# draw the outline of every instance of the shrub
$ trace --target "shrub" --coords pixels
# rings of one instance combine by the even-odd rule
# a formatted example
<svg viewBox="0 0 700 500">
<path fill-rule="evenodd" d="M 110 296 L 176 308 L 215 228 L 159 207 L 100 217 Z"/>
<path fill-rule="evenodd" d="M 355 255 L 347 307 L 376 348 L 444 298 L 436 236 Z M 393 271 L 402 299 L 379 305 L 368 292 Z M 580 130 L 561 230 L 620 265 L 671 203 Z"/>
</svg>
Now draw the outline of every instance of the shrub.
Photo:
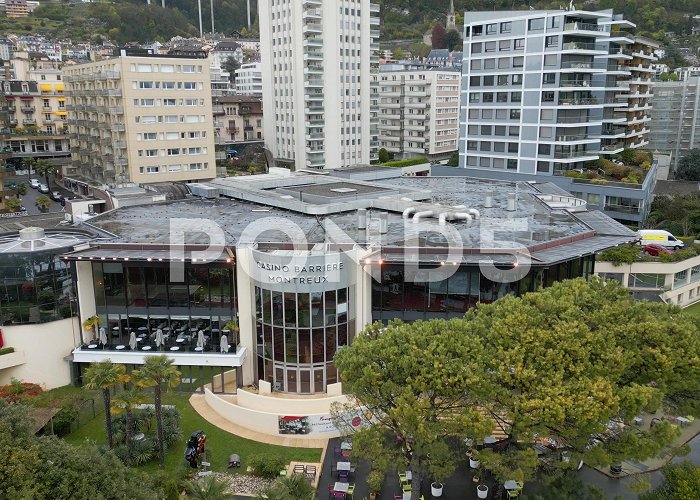
<svg viewBox="0 0 700 500">
<path fill-rule="evenodd" d="M 278 455 L 266 454 L 255 454 L 250 456 L 248 461 L 251 472 L 253 475 L 272 479 L 278 477 L 280 472 L 285 467 L 285 460 Z"/>
<path fill-rule="evenodd" d="M 416 158 L 412 158 L 401 160 L 393 161 L 382 163 L 380 163 L 380 166 L 395 167 L 403 167 L 422 164 L 429 163 L 428 159 L 425 157 L 418 157 Z"/>
<path fill-rule="evenodd" d="M 566 171 L 564 175 L 565 177 L 583 179 L 588 177 L 585 173 L 576 171 L 574 170 L 570 170 L 572 171 Z"/>
<path fill-rule="evenodd" d="M 10 384 L 4 386 L 0 386 L 0 398 L 6 399 L 7 401 L 16 402 L 25 397 L 35 396 L 42 392 L 42 388 L 38 384 L 23 382 L 16 379 L 12 378 Z"/>
<path fill-rule="evenodd" d="M 0 350 L 0 355 L 2 355 L 12 353 L 15 351 L 13 347 L 6 347 L 1 349 Z"/>
<path fill-rule="evenodd" d="M 390 157 L 388 152 L 385 148 L 381 148 L 378 152 L 378 158 L 380 163 L 384 163 L 388 162 Z"/>
<path fill-rule="evenodd" d="M 598 260 L 610 262 L 615 266 L 618 266 L 624 264 L 630 264 L 639 260 L 640 260 L 640 254 L 641 248 L 637 245 L 622 245 L 605 251 L 600 254 Z"/>
<path fill-rule="evenodd" d="M 78 417 L 79 411 L 77 407 L 70 403 L 62 405 L 60 412 L 53 417 L 53 426 L 54 434 L 61 437 L 70 434 L 72 425 Z"/>
<path fill-rule="evenodd" d="M 459 156 L 458 152 L 454 152 L 451 156 L 447 163 L 447 166 L 457 167 L 459 163 Z"/>
</svg>

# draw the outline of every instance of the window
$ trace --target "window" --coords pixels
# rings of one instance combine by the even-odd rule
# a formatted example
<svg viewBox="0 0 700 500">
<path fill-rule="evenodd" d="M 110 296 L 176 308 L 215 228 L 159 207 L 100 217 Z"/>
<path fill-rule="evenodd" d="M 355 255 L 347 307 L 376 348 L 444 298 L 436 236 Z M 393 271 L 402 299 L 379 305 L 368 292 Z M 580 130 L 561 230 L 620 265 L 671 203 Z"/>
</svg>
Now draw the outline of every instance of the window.
<svg viewBox="0 0 700 500">
<path fill-rule="evenodd" d="M 198 104 L 198 99 L 186 99 L 184 100 L 185 106 L 197 106 Z"/>
<path fill-rule="evenodd" d="M 499 58 L 498 63 L 498 68 L 501 69 L 508 69 L 510 66 L 511 61 L 510 58 L 505 57 L 507 58 Z"/>
<path fill-rule="evenodd" d="M 173 99 L 167 98 L 169 99 L 163 99 L 163 105 L 166 106 L 177 106 L 176 99 Z"/>
<path fill-rule="evenodd" d="M 141 116 L 140 118 L 140 122 L 143 124 L 155 124 L 156 122 L 156 116 Z"/>
<path fill-rule="evenodd" d="M 176 115 L 165 115 L 164 118 L 164 123 L 178 123 L 178 116 Z"/>
<path fill-rule="evenodd" d="M 489 136 L 491 135 L 492 127 L 493 126 L 487 125 L 482 125 L 481 128 L 481 132 L 480 130 L 481 135 Z"/>
<path fill-rule="evenodd" d="M 522 98 L 522 93 L 520 92 L 511 92 L 510 94 L 511 98 L 511 102 L 521 102 Z"/>
<path fill-rule="evenodd" d="M 184 82 L 183 85 L 183 89 L 186 90 L 196 90 L 197 88 L 197 83 L 195 82 Z"/>
<path fill-rule="evenodd" d="M 182 68 L 182 72 L 185 73 L 195 73 L 195 65 L 183 65 Z"/>
<path fill-rule="evenodd" d="M 494 99 L 494 96 L 492 92 L 487 92 L 483 93 L 483 102 L 486 103 L 492 103 Z"/>
<path fill-rule="evenodd" d="M 479 103 L 480 101 L 480 93 L 476 92 L 473 92 L 469 94 L 469 101 L 472 103 Z"/>
<path fill-rule="evenodd" d="M 188 154 L 191 155 L 195 155 L 202 154 L 202 148 L 200 147 L 193 147 L 188 149 Z"/>
<path fill-rule="evenodd" d="M 508 152 L 511 153 L 518 153 L 519 148 L 519 144 L 517 143 L 508 143 Z"/>
<path fill-rule="evenodd" d="M 540 144 L 538 147 L 538 154 L 541 155 L 549 156 L 551 153 L 551 145 L 549 144 Z"/>
<path fill-rule="evenodd" d="M 521 85 L 523 80 L 523 75 L 519 74 L 513 74 L 512 77 L 512 84 L 515 85 Z"/>
<path fill-rule="evenodd" d="M 476 42 L 471 44 L 471 50 L 472 54 L 475 54 L 482 53 L 483 48 L 481 42 Z"/>
<path fill-rule="evenodd" d="M 472 151 L 476 151 L 477 149 L 478 141 L 467 141 L 467 150 Z"/>
<path fill-rule="evenodd" d="M 518 161 L 515 159 L 508 159 L 507 161 L 506 168 L 509 170 L 517 170 Z"/>
<path fill-rule="evenodd" d="M 180 153 L 180 149 L 178 148 L 170 148 L 168 149 L 167 150 L 167 156 L 178 156 Z"/>
<path fill-rule="evenodd" d="M 487 42 L 484 44 L 484 48 L 485 52 L 495 52 L 497 47 L 497 43 L 494 41 L 490 41 L 492 42 Z"/>
<path fill-rule="evenodd" d="M 483 77 L 483 85 L 486 86 L 493 86 L 494 84 L 494 76 L 492 75 L 487 75 Z"/>
<path fill-rule="evenodd" d="M 554 84 L 556 81 L 556 73 L 544 73 L 543 76 L 543 84 Z"/>
<path fill-rule="evenodd" d="M 470 86 L 476 87 L 480 86 L 480 82 L 481 78 L 478 76 L 471 76 L 469 80 Z"/>
<path fill-rule="evenodd" d="M 520 56 L 513 58 L 513 67 L 516 68 L 522 68 L 524 63 L 524 57 Z"/>
<path fill-rule="evenodd" d="M 599 205 L 600 203 L 600 195 L 598 194 L 588 193 L 587 198 L 587 203 L 590 205 Z"/>
<path fill-rule="evenodd" d="M 151 81 L 140 81 L 139 83 L 139 87 L 137 88 L 144 89 L 152 89 L 153 87 L 153 82 Z"/>
<path fill-rule="evenodd" d="M 521 111 L 518 109 L 511 109 L 510 112 L 510 119 L 517 119 L 519 120 L 521 115 Z"/>
<path fill-rule="evenodd" d="M 531 31 L 539 31 L 544 30 L 545 24 L 544 18 L 536 18 L 534 19 L 530 19 L 528 22 L 528 30 Z"/>
<path fill-rule="evenodd" d="M 506 134 L 506 126 L 498 125 L 496 126 L 495 127 L 494 134 L 497 136 L 505 136 Z"/>
<path fill-rule="evenodd" d="M 537 164 L 537 172 L 542 172 L 549 173 L 550 171 L 550 163 L 548 162 L 542 161 L 538 161 Z"/>
<path fill-rule="evenodd" d="M 178 132 L 166 132 L 165 137 L 166 140 L 175 140 L 179 139 L 179 136 Z"/>
<path fill-rule="evenodd" d="M 484 69 L 495 69 L 495 59 L 493 58 L 489 59 L 485 59 L 484 62 Z"/>
<path fill-rule="evenodd" d="M 552 109 L 542 109 L 540 112 L 540 119 L 544 121 L 549 121 L 553 119 L 554 113 Z"/>
<path fill-rule="evenodd" d="M 497 33 L 497 24 L 493 23 L 495 24 L 487 24 L 486 27 L 486 34 L 488 35 L 492 35 Z"/>
<path fill-rule="evenodd" d="M 663 288 L 665 285 L 665 274 L 634 273 L 629 274 L 628 286 L 631 288 Z"/>
<path fill-rule="evenodd" d="M 525 46 L 525 39 L 521 39 L 515 39 L 514 42 L 514 50 L 524 50 Z"/>
<path fill-rule="evenodd" d="M 482 69 L 482 60 L 480 59 L 476 59 L 471 61 L 471 65 L 470 66 L 472 70 L 478 70 Z"/>
<path fill-rule="evenodd" d="M 483 35 L 483 25 L 478 25 L 480 26 L 474 26 L 473 29 L 473 36 L 479 36 Z"/>
<path fill-rule="evenodd" d="M 500 23 L 500 32 L 503 33 L 510 33 L 512 28 L 512 23 L 510 22 L 504 22 Z"/>
<path fill-rule="evenodd" d="M 508 93 L 506 92 L 498 92 L 497 95 L 497 102 L 502 103 L 507 103 L 508 101 Z"/>
<path fill-rule="evenodd" d="M 158 150 L 156 149 L 148 149 L 144 151 L 144 156 L 149 157 L 157 157 L 158 155 Z"/>
<path fill-rule="evenodd" d="M 558 47 L 559 43 L 559 39 L 558 35 L 555 35 L 551 36 L 546 36 L 545 39 L 545 47 L 548 48 L 554 47 Z"/>
<path fill-rule="evenodd" d="M 544 65 L 545 67 L 549 67 L 556 66 L 557 64 L 557 55 L 555 54 L 546 54 L 544 57 Z"/>
<path fill-rule="evenodd" d="M 491 150 L 491 143 L 487 141 L 482 141 L 481 144 L 481 148 L 480 146 L 481 151 L 486 152 L 490 152 Z"/>
<path fill-rule="evenodd" d="M 509 85 L 509 76 L 507 75 L 500 75 L 498 76 L 497 85 L 500 86 L 505 86 Z"/>
<path fill-rule="evenodd" d="M 156 140 L 157 138 L 157 134 L 154 132 L 143 133 L 143 140 L 145 141 L 152 140 Z"/>
<path fill-rule="evenodd" d="M 162 88 L 166 90 L 175 89 L 175 82 L 169 81 L 165 81 L 163 82 L 162 83 Z"/>
<path fill-rule="evenodd" d="M 519 135 L 519 126 L 510 126 L 509 129 L 509 136 L 514 137 L 518 137 Z"/>
<path fill-rule="evenodd" d="M 499 41 L 499 51 L 509 51 L 511 43 L 510 40 L 503 40 Z"/>
</svg>

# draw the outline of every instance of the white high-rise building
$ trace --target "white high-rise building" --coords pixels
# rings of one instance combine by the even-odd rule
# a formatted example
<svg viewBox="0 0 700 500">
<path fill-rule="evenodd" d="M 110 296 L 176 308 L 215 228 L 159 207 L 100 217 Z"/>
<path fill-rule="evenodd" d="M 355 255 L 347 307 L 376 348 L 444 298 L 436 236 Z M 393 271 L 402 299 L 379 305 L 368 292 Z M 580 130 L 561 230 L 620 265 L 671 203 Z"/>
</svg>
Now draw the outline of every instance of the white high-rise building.
<svg viewBox="0 0 700 500">
<path fill-rule="evenodd" d="M 369 163 L 371 146 L 370 113 L 372 58 L 378 47 L 379 6 L 372 4 L 367 0 L 260 0 L 259 10 L 263 72 L 264 123 L 267 146 L 276 160 L 292 163 L 298 168 L 331 169 L 358 164 Z"/>
</svg>

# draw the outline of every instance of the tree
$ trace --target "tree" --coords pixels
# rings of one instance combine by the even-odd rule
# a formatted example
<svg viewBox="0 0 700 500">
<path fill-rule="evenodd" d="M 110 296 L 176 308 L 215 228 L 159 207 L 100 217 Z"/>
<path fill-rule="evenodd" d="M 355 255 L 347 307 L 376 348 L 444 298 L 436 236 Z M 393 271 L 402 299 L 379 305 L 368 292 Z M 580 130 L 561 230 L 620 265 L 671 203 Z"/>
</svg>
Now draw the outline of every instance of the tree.
<svg viewBox="0 0 700 500">
<path fill-rule="evenodd" d="M 397 47 L 392 50 L 392 55 L 394 59 L 400 60 L 404 59 L 405 54 L 404 53 L 403 49 L 399 47 Z"/>
<path fill-rule="evenodd" d="M 21 200 L 17 198 L 6 198 L 5 201 L 5 207 L 7 211 L 12 212 L 18 211 L 21 208 L 22 204 Z"/>
<path fill-rule="evenodd" d="M 133 412 L 137 405 L 143 403 L 145 397 L 141 390 L 133 386 L 128 389 L 121 392 L 114 397 L 111 410 L 113 414 L 119 414 L 124 413 L 126 421 L 125 426 L 126 443 L 129 463 L 131 462 L 133 456 L 134 434 L 134 419 Z M 125 376 L 123 382 L 130 382 L 132 377 Z"/>
<path fill-rule="evenodd" d="M 700 195 L 696 194 L 683 194 L 685 195 L 663 196 L 657 196 L 653 200 L 648 221 L 649 227 L 663 228 L 675 234 L 684 235 L 697 235 L 700 231 Z"/>
<path fill-rule="evenodd" d="M 231 83 L 235 83 L 236 77 L 236 70 L 240 68 L 240 64 L 234 57 L 230 56 L 224 61 L 222 70 L 223 69 L 229 73 L 229 79 Z"/>
<path fill-rule="evenodd" d="M 679 160 L 675 172 L 675 176 L 677 179 L 693 181 L 700 181 L 700 149 L 695 148 L 686 152 Z"/>
<path fill-rule="evenodd" d="M 432 32 L 431 43 L 433 49 L 442 49 L 447 48 L 447 34 L 444 26 L 440 23 L 436 23 L 433 28 Z"/>
<path fill-rule="evenodd" d="M 168 392 L 180 384 L 180 373 L 173 364 L 174 360 L 167 357 L 167 355 L 159 356 L 147 356 L 141 369 L 134 371 L 133 376 L 138 385 L 142 387 L 154 387 L 154 401 L 157 430 L 157 436 L 159 455 L 159 463 L 162 468 L 164 465 L 164 442 L 162 408 L 162 388 L 164 383 Z"/>
<path fill-rule="evenodd" d="M 458 166 L 459 162 L 459 156 L 458 152 L 454 152 L 451 156 L 447 163 L 447 166 L 456 167 Z"/>
<path fill-rule="evenodd" d="M 668 464 L 663 468 L 664 480 L 662 484 L 652 491 L 639 497 L 642 500 L 692 500 L 696 499 L 700 490 L 700 467 L 687 461 L 680 464 Z"/>
<path fill-rule="evenodd" d="M 452 473 L 459 458 L 447 447 L 446 440 L 450 437 L 474 434 L 488 435 L 493 425 L 485 419 L 474 404 L 479 393 L 482 356 L 482 348 L 476 338 L 460 334 L 463 320 L 435 320 L 410 324 L 394 321 L 385 328 L 379 323 L 367 327 L 362 335 L 358 336 L 350 347 L 338 351 L 334 359 L 350 401 L 349 405 L 338 406 L 332 410 L 334 419 L 343 427 L 347 415 L 356 414 L 359 407 L 373 416 L 375 424 L 362 427 L 353 434 L 353 454 L 373 462 L 373 467 L 382 471 L 392 467 L 412 471 L 413 500 L 419 499 L 420 477 L 424 475 L 442 482 Z"/>
<path fill-rule="evenodd" d="M 277 478 L 264 492 L 265 496 L 260 498 L 280 500 L 311 500 L 315 497 L 313 488 L 306 480 L 303 475 L 296 474 L 289 476 Z"/>
<path fill-rule="evenodd" d="M 184 485 L 188 493 L 188 497 L 197 500 L 231 500 L 237 497 L 228 491 L 229 485 L 215 476 L 210 475 L 196 480 L 189 481 Z"/>
<path fill-rule="evenodd" d="M 23 169 L 28 171 L 28 175 L 31 175 L 31 171 L 35 169 L 37 162 L 36 158 L 30 157 L 26 157 L 21 160 L 21 165 Z"/>
<path fill-rule="evenodd" d="M 558 283 L 542 291 L 517 298 L 506 297 L 494 303 L 481 305 L 465 315 L 465 330 L 480 339 L 486 350 L 482 378 L 489 389 L 479 405 L 498 425 L 508 437 L 509 452 L 483 457 L 484 461 L 500 461 L 509 467 L 508 475 L 528 477 L 533 471 L 526 460 L 512 461 L 508 453 L 521 451 L 518 443 L 530 443 L 535 435 L 552 437 L 570 451 L 572 465 L 582 458 L 592 465 L 616 463 L 624 459 L 641 461 L 665 452 L 679 431 L 665 421 L 647 432 L 630 425 L 611 433 L 606 425 L 615 420 L 628 422 L 638 413 L 656 411 L 662 403 L 680 414 L 694 413 L 700 401 L 700 339 L 696 325 L 673 306 L 634 301 L 628 291 L 617 283 L 578 279 Z M 599 436 L 598 444 L 590 447 L 592 436 Z"/>
<path fill-rule="evenodd" d="M 105 408 L 105 425 L 107 434 L 109 449 L 113 448 L 114 444 L 112 424 L 111 399 L 111 391 L 114 386 L 124 380 L 125 372 L 125 366 L 120 364 L 114 364 L 108 359 L 103 361 L 92 363 L 86 370 L 84 376 L 86 382 L 84 386 L 88 389 L 101 389 Z"/>
<path fill-rule="evenodd" d="M 39 463 L 38 451 L 35 445 L 30 443 L 31 431 L 29 407 L 19 404 L 11 404 L 4 399 L 0 397 L 0 452 L 4 458 L 0 462 L 0 475 L 3 479 L 0 483 L 0 498 L 35 498 L 37 487 L 34 478 L 34 472 Z"/>
<path fill-rule="evenodd" d="M 36 170 L 38 174 L 44 176 L 45 180 L 46 186 L 50 186 L 49 175 L 56 175 L 57 171 L 57 167 L 54 164 L 47 160 L 39 160 L 36 164 Z"/>
<path fill-rule="evenodd" d="M 19 183 L 16 190 L 18 196 L 22 196 L 26 195 L 27 191 L 27 187 L 26 184 L 22 183 Z"/>
<path fill-rule="evenodd" d="M 452 51 L 453 50 L 461 51 L 463 47 L 462 37 L 457 30 L 451 30 L 446 33 L 445 38 L 445 48 L 446 48 Z"/>
<path fill-rule="evenodd" d="M 385 163 L 389 161 L 389 155 L 388 151 L 384 148 L 380 148 L 378 152 L 378 159 L 380 163 Z"/>
<path fill-rule="evenodd" d="M 45 211 L 46 210 L 50 207 L 52 203 L 50 198 L 46 195 L 42 195 L 36 198 L 35 204 L 41 211 Z"/>
</svg>

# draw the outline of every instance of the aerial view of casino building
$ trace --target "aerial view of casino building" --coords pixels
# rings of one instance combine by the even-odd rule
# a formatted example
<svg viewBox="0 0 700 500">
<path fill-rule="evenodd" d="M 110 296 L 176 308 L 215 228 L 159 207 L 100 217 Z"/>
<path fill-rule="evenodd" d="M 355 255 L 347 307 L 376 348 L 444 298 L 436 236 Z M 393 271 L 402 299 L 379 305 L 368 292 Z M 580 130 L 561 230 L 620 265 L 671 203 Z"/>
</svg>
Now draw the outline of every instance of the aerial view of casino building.
<svg viewBox="0 0 700 500">
<path fill-rule="evenodd" d="M 333 357 L 371 322 L 459 317 L 476 304 L 533 291 L 563 279 L 593 275 L 595 253 L 634 240 L 636 234 L 600 212 L 587 210 L 586 203 L 550 183 L 481 181 L 463 177 L 391 176 L 392 169 L 343 169 L 330 175 L 299 172 L 219 179 L 202 184 L 191 184 L 192 196 L 186 200 L 120 208 L 99 215 L 80 225 L 80 233 L 63 239 L 51 255 L 59 255 L 53 273 L 61 272 L 61 295 L 78 316 L 76 332 L 53 350 L 77 383 L 88 363 L 108 358 L 134 368 L 150 353 L 168 353 L 194 389 L 204 390 L 209 405 L 219 414 L 243 426 L 267 434 L 288 432 L 287 415 L 309 416 L 309 434 L 334 430 L 321 427 L 332 402 L 344 400 Z M 50 238 L 52 232 L 24 235 L 24 244 L 12 245 L 18 235 L 7 235 L 2 251 L 3 286 L 8 289 L 26 278 L 9 269 L 18 257 L 12 252 L 29 252 L 32 237 Z M 12 328 L 28 328 L 40 322 L 16 316 Z M 2 301 L 3 322 L 14 306 L 11 292 Z M 99 329 L 83 329 L 85 319 L 99 317 Z"/>
</svg>

